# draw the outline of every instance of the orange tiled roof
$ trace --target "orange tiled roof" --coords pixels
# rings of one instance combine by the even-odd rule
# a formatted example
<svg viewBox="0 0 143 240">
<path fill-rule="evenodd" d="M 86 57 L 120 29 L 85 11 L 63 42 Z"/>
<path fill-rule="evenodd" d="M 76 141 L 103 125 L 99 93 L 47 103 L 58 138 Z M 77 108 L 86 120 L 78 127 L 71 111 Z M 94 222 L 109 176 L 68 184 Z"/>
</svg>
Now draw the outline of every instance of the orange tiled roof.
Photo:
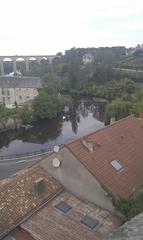
<svg viewBox="0 0 143 240">
<path fill-rule="evenodd" d="M 36 165 L 30 168 L 20 171 L 20 173 L 15 176 L 12 177 L 7 181 L 4 180 L 4 184 L 3 185 L 1 180 L 0 185 L 0 239 L 13 229 L 24 219 L 33 213 L 39 207 L 50 199 L 60 191 L 62 190 L 62 186 L 55 180 L 51 177 L 49 177 L 45 171 L 39 166 L 41 165 L 36 164 Z M 45 188 L 44 192 L 39 196 L 33 196 L 32 194 L 32 190 L 33 182 L 41 177 L 44 178 Z"/>
<path fill-rule="evenodd" d="M 121 223 L 121 222 L 117 217 L 105 210 L 104 210 L 97 206 L 93 204 L 78 198 L 72 194 L 66 191 L 64 191 L 47 204 L 41 209 L 31 216 L 28 220 L 24 222 L 21 226 L 26 231 L 31 234 L 34 239 L 47 240 L 77 240 L 81 239 L 96 240 L 96 239 L 101 240 L 111 232 L 117 228 Z M 100 222 L 96 228 L 92 229 L 89 228 L 80 222 L 86 215 L 87 215 Z M 59 202 L 63 201 L 68 204 L 71 208 L 68 213 L 64 213 L 55 207 Z"/>
<path fill-rule="evenodd" d="M 132 195 L 134 191 L 141 187 L 143 184 L 143 120 L 137 118 L 130 116 L 125 118 L 95 132 L 85 137 L 89 142 L 93 143 L 95 151 L 91 152 L 81 143 L 81 139 L 74 141 L 66 146 L 70 149 L 77 159 L 81 161 L 86 167 L 95 177 L 109 193 L 116 197 L 119 196 L 123 198 L 128 198 Z M 122 171 L 118 172 L 111 166 L 110 161 L 117 160 L 123 167 Z"/>
</svg>

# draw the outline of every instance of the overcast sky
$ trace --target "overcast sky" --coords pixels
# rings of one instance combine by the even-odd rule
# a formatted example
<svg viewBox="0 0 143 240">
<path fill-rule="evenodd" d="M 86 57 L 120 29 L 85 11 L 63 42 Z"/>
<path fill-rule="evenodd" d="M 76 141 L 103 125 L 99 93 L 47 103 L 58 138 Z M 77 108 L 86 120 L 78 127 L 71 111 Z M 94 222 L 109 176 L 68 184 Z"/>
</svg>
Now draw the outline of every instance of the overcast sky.
<svg viewBox="0 0 143 240">
<path fill-rule="evenodd" d="M 73 47 L 88 47 L 111 46 L 116 46 L 123 45 L 128 47 L 143 43 L 143 0 L 119 0 L 121 1 L 113 0 L 0 0 L 0 5 L 1 9 L 0 16 L 0 55 L 41 54 L 55 54 L 60 51 L 62 52 Z"/>
</svg>

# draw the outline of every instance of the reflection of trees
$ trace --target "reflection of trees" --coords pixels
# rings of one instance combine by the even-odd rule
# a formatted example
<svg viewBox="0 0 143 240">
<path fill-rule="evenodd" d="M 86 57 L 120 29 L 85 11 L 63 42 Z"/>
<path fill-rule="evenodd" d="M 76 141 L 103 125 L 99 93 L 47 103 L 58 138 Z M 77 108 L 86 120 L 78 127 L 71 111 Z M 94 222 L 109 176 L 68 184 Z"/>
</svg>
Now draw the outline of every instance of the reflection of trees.
<svg viewBox="0 0 143 240">
<path fill-rule="evenodd" d="M 105 106 L 106 104 L 101 102 L 97 103 L 98 102 L 89 101 L 87 102 L 85 102 L 85 106 L 84 106 L 87 112 L 89 113 L 89 112 L 93 114 L 93 117 L 99 120 L 103 121 L 104 119 Z M 88 114 L 87 115 L 88 117 Z"/>
<path fill-rule="evenodd" d="M 91 114 L 92 113 L 94 118 L 99 119 L 100 112 L 99 111 L 99 107 L 97 103 L 92 103 L 91 101 L 87 101 L 85 102 L 81 102 L 80 107 L 80 111 L 83 118 L 89 117 L 88 116 L 90 111 Z"/>
<path fill-rule="evenodd" d="M 98 103 L 98 106 L 96 118 L 101 121 L 104 121 L 104 117 L 105 111 L 106 103 Z"/>
<path fill-rule="evenodd" d="M 93 101 L 82 101 L 74 100 L 73 104 L 70 109 L 70 119 L 72 127 L 73 132 L 76 134 L 78 130 L 78 125 L 80 122 L 80 116 L 82 116 L 84 118 L 88 117 L 88 114 L 91 113 L 93 114 L 93 117 L 99 120 L 103 120 L 104 113 L 105 109 L 105 104 L 101 103 L 93 103 Z"/>
<path fill-rule="evenodd" d="M 76 134 L 78 129 L 78 124 L 80 121 L 79 108 L 78 110 L 79 104 L 76 100 L 72 103 L 74 104 L 71 106 L 69 114 L 70 114 L 70 119 L 72 127 L 73 132 Z"/>
<path fill-rule="evenodd" d="M 8 131 L 1 133 L 0 134 L 0 148 L 4 147 L 2 146 L 8 147 L 9 143 L 13 140 L 17 138 L 17 131 L 11 130 L 12 131 Z"/>
<path fill-rule="evenodd" d="M 53 140 L 57 138 L 61 133 L 62 127 L 62 121 L 57 119 L 53 119 L 55 120 L 45 120 L 34 123 L 32 128 L 25 130 L 26 129 L 13 130 L 5 132 L 0 134 L 0 148 L 4 147 L 2 146 L 8 147 L 9 143 L 14 140 L 17 139 L 24 141 L 22 142 L 37 143 L 42 144 L 49 141 L 49 140 Z"/>
<path fill-rule="evenodd" d="M 62 129 L 62 120 L 59 118 L 51 120 L 42 120 L 34 123 L 32 128 L 26 130 L 24 129 L 20 129 L 15 131 L 13 130 L 2 133 L 0 133 L 0 148 L 4 147 L 2 146 L 8 147 L 9 143 L 14 140 L 17 139 L 21 140 L 25 142 L 42 144 L 47 142 L 50 140 L 54 140 L 59 136 L 60 136 Z M 104 119 L 105 105 L 104 103 L 99 103 L 87 102 L 89 101 L 82 102 L 74 100 L 73 104 L 70 109 L 69 114 L 69 119 L 71 123 L 73 132 L 76 134 L 78 130 L 78 126 L 80 122 L 80 115 L 84 118 L 88 117 L 89 112 L 93 114 L 93 117 L 97 119 L 102 120 Z"/>
<path fill-rule="evenodd" d="M 19 139 L 21 139 L 26 142 L 37 143 L 42 144 L 50 140 L 54 140 L 55 139 L 61 134 L 62 128 L 62 121 L 58 119 L 54 119 L 52 120 L 42 120 L 35 123 L 34 122 L 33 128 L 31 128 L 27 130 L 20 136 L 19 135 Z"/>
<path fill-rule="evenodd" d="M 89 114 L 88 109 L 85 102 L 82 101 L 80 105 L 80 111 L 83 118 L 89 117 L 88 116 L 88 112 Z"/>
</svg>

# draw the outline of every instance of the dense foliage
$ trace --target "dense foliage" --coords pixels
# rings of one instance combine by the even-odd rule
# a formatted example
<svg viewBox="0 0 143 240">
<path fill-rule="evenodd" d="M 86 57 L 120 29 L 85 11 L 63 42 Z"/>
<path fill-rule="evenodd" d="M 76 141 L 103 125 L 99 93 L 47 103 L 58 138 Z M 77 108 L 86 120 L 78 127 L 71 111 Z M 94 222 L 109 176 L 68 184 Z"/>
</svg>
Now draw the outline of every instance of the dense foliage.
<svg viewBox="0 0 143 240">
<path fill-rule="evenodd" d="M 0 115 L 1 121 L 5 122 L 9 118 L 22 119 L 23 123 L 29 123 L 35 120 L 49 118 L 55 118 L 59 112 L 63 111 L 65 105 L 71 105 L 71 99 L 69 96 L 75 97 L 76 96 L 80 97 L 101 98 L 105 99 L 108 101 L 105 112 L 105 122 L 109 125 L 111 118 L 115 118 L 117 120 L 131 114 L 138 116 L 143 107 L 143 51 L 138 51 L 131 55 L 126 56 L 126 49 L 123 47 L 115 47 L 111 48 L 73 48 L 64 52 L 66 54 L 58 53 L 51 65 L 48 60 L 42 60 L 40 65 L 37 61 L 30 61 L 30 68 L 29 72 L 26 72 L 25 63 L 17 63 L 17 66 L 24 76 L 41 76 L 44 88 L 39 92 L 39 96 L 36 97 L 30 110 L 28 107 L 11 109 L 7 109 L 4 107 L 0 107 Z M 141 194 L 130 200 L 121 199 L 115 202 L 117 209 L 123 213 L 127 219 L 129 219 L 141 211 L 143 211 L 143 194 Z M 73 117 L 72 126 L 76 134 L 78 118 L 76 112 L 76 108 L 71 109 Z M 91 56 L 92 61 L 84 63 L 82 58 L 87 55 Z M 12 71 L 12 63 L 9 62 L 5 68 L 7 73 Z"/>
<path fill-rule="evenodd" d="M 115 199 L 114 203 L 116 207 L 126 218 L 126 220 L 128 220 L 135 216 L 139 213 L 143 211 L 143 193 L 138 194 L 140 195 L 134 197 L 129 200 L 124 199 L 116 200 Z"/>
<path fill-rule="evenodd" d="M 36 119 L 43 119 L 48 118 L 50 119 L 56 117 L 59 112 L 63 112 L 62 111 L 65 105 L 67 105 L 69 101 L 69 98 L 61 96 L 57 96 L 49 95 L 45 92 L 47 91 L 42 91 L 39 95 L 35 100 L 33 106 L 33 118 Z"/>
<path fill-rule="evenodd" d="M 1 106 L 0 108 L 0 112 L 1 122 L 6 122 L 9 118 L 16 119 L 22 119 L 23 123 L 25 123 L 26 124 L 31 122 L 32 120 L 32 114 L 33 116 L 32 109 L 31 111 L 28 107 L 20 108 L 9 109 L 4 107 L 5 106 Z"/>
<path fill-rule="evenodd" d="M 29 122 L 33 119 L 42 118 L 46 117 L 51 118 L 56 116 L 58 112 L 62 111 L 63 107 L 69 103 L 65 103 L 64 95 L 69 95 L 83 97 L 95 97 L 107 99 L 109 101 L 106 108 L 105 119 L 108 124 L 112 116 L 118 119 L 133 113 L 137 116 L 143 105 L 142 98 L 143 100 L 143 72 L 136 68 L 133 68 L 136 64 L 141 65 L 143 56 L 141 52 L 136 51 L 133 55 L 126 56 L 127 49 L 123 47 L 114 47 L 106 48 L 75 48 L 65 51 L 65 54 L 58 52 L 51 65 L 48 60 L 43 59 L 40 64 L 35 61 L 30 61 L 30 69 L 28 73 L 26 71 L 24 62 L 18 62 L 17 67 L 22 73 L 23 75 L 34 76 L 40 76 L 42 79 L 44 88 L 40 93 L 40 94 L 35 100 L 31 110 L 25 111 L 25 109 L 20 113 L 24 122 Z M 84 62 L 83 60 L 86 55 L 91 56 L 91 61 Z M 9 62 L 6 68 L 9 72 L 11 68 L 11 62 Z M 124 69 L 130 65 L 128 65 L 132 60 L 132 68 L 130 69 Z"/>
</svg>

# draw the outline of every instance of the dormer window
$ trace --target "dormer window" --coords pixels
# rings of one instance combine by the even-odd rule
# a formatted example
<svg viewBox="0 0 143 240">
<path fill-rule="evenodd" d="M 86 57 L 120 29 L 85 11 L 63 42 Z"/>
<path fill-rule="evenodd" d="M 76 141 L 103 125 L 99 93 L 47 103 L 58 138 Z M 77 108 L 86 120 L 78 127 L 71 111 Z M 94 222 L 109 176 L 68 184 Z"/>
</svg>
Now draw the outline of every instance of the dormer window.
<svg viewBox="0 0 143 240">
<path fill-rule="evenodd" d="M 123 166 L 116 160 L 112 160 L 110 163 L 113 168 L 118 172 L 120 172 L 123 168 Z"/>
</svg>

